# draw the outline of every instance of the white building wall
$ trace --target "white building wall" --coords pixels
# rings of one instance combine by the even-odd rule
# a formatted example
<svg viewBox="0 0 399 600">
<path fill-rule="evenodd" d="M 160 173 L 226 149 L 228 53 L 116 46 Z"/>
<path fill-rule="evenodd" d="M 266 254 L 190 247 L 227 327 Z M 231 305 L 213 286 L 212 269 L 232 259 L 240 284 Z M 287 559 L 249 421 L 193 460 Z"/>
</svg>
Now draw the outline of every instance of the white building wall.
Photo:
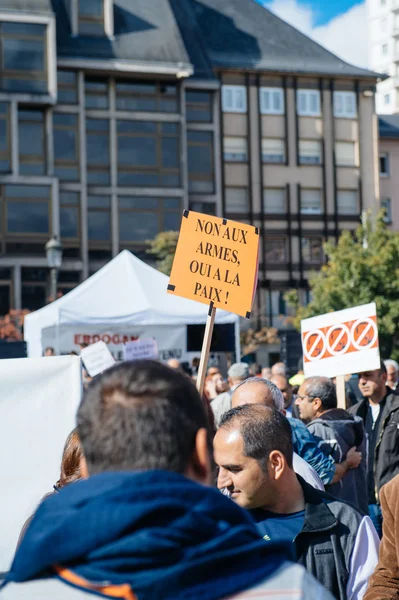
<svg viewBox="0 0 399 600">
<path fill-rule="evenodd" d="M 391 114 L 399 112 L 399 0 L 367 0 L 369 47 L 369 67 L 373 70 L 386 75 L 390 78 L 378 84 L 376 98 L 376 114 Z"/>
</svg>

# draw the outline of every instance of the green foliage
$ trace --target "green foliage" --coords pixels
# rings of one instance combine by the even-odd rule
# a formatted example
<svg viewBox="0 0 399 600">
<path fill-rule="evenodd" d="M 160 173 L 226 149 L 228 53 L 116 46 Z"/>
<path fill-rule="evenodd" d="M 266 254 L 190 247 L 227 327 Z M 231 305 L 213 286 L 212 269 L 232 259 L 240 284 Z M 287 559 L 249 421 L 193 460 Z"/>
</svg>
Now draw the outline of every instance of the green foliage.
<svg viewBox="0 0 399 600">
<path fill-rule="evenodd" d="M 174 231 L 160 232 L 153 240 L 148 240 L 149 247 L 147 253 L 152 255 L 156 259 L 157 269 L 166 275 L 170 275 L 179 234 L 178 232 Z"/>
<path fill-rule="evenodd" d="M 319 272 L 313 275 L 309 281 L 313 300 L 305 307 L 300 305 L 297 290 L 291 290 L 285 295 L 286 301 L 297 311 L 293 321 L 294 326 L 299 330 L 301 319 L 372 302 L 376 303 L 380 337 L 381 353 L 385 359 L 389 356 L 399 359 L 399 234 L 388 230 L 383 219 L 385 213 L 381 212 L 373 224 L 369 217 L 354 233 L 346 231 L 342 233 L 337 244 L 326 243 L 324 247 L 328 261 Z"/>
</svg>

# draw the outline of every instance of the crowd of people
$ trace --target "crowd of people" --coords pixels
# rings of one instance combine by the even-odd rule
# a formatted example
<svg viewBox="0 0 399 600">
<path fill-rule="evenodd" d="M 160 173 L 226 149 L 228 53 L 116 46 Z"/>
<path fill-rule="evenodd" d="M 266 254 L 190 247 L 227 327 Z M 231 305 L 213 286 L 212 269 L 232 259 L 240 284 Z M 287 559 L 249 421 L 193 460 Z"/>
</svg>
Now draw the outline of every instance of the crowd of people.
<svg viewBox="0 0 399 600">
<path fill-rule="evenodd" d="M 361 373 L 347 381 L 347 409 L 338 408 L 335 382 L 325 377 L 305 378 L 302 369 L 290 379 L 282 362 L 269 369 L 240 362 L 230 366 L 226 379 L 217 367 L 208 368 L 203 399 L 199 396 L 192 378 L 177 360 L 166 366 L 156 361 L 142 360 L 115 365 L 88 383 L 77 416 L 77 426 L 65 444 L 60 477 L 23 528 L 12 565 L 0 589 L 0 600 L 88 600 L 94 596 L 132 600 L 302 599 L 379 600 L 399 598 L 399 369 L 395 360 L 382 361 L 379 369 Z"/>
</svg>

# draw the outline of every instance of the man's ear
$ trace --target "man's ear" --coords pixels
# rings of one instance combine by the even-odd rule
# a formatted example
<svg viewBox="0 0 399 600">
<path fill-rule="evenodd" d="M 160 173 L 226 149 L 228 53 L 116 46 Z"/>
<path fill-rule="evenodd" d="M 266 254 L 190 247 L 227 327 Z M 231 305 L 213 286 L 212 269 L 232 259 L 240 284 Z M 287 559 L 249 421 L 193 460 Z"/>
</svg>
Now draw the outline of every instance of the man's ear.
<svg viewBox="0 0 399 600">
<path fill-rule="evenodd" d="M 322 403 L 321 399 L 317 397 L 313 399 L 313 404 L 315 412 L 320 410 L 322 406 Z"/>
<path fill-rule="evenodd" d="M 269 474 L 274 481 L 280 478 L 286 469 L 286 460 L 281 452 L 277 450 L 275 450 L 270 453 L 268 461 L 268 470 Z"/>
<path fill-rule="evenodd" d="M 194 449 L 190 459 L 190 463 L 187 467 L 185 474 L 188 478 L 204 485 L 212 485 L 212 478 L 211 459 L 208 438 L 208 432 L 206 428 L 202 428 L 197 431 L 195 441 Z"/>
<path fill-rule="evenodd" d="M 80 471 L 82 479 L 86 479 L 89 478 L 89 474 L 86 460 L 84 456 L 83 455 L 80 459 Z"/>
</svg>

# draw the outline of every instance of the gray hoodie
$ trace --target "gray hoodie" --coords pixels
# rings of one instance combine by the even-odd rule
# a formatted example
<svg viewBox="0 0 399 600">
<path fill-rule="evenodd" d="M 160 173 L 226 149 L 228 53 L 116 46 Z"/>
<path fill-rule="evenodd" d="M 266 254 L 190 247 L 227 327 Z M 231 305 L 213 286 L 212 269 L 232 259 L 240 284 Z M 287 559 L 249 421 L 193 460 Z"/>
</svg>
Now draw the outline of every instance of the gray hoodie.
<svg viewBox="0 0 399 600">
<path fill-rule="evenodd" d="M 310 422 L 307 426 L 310 431 L 319 441 L 319 445 L 323 452 L 331 455 L 336 463 L 342 462 L 346 457 L 348 450 L 355 446 L 362 454 L 362 461 L 357 468 L 349 470 L 339 482 L 326 486 L 326 491 L 337 498 L 351 502 L 367 514 L 368 508 L 367 481 L 367 438 L 361 418 L 350 414 L 345 410 L 336 408 L 327 411 L 320 417 Z"/>
</svg>

